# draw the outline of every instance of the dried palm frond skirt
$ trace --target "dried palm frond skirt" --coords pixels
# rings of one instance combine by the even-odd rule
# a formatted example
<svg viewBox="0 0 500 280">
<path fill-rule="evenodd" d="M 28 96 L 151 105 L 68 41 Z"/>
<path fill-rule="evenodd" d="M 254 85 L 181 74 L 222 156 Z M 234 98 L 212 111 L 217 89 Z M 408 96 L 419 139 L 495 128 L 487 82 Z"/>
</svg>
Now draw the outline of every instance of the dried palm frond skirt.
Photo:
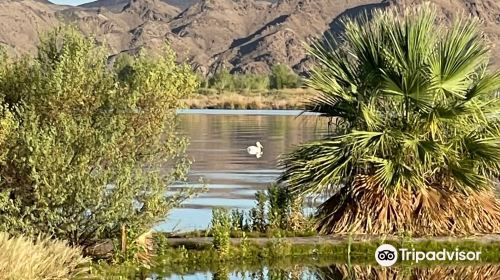
<svg viewBox="0 0 500 280">
<path fill-rule="evenodd" d="M 383 189 L 372 183 L 369 176 L 358 176 L 352 185 L 352 189 L 347 195 L 340 193 L 333 196 L 319 206 L 317 227 L 319 232 L 325 234 L 343 233 L 364 234 L 388 234 L 409 233 L 415 236 L 434 236 L 479 234 L 500 233 L 500 202 L 492 191 L 488 190 L 477 191 L 466 194 L 437 187 L 430 187 L 416 191 L 412 190 L 400 190 L 392 195 L 387 195 Z"/>
</svg>

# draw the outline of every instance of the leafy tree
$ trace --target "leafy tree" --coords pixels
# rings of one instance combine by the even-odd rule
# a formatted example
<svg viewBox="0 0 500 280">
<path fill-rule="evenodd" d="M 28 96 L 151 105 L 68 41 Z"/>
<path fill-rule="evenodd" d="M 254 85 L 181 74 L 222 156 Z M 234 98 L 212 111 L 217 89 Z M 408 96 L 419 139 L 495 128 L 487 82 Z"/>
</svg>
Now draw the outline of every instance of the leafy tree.
<svg viewBox="0 0 500 280">
<path fill-rule="evenodd" d="M 234 89 L 234 83 L 233 78 L 229 71 L 225 69 L 215 74 L 209 81 L 209 86 L 216 89 L 220 92 L 222 92 L 226 90 L 230 91 Z"/>
<path fill-rule="evenodd" d="M 236 75 L 232 75 L 233 83 L 235 91 L 236 90 L 248 91 L 249 90 L 264 90 L 268 89 L 269 85 L 269 79 L 266 75 L 252 74 L 238 74 Z"/>
<path fill-rule="evenodd" d="M 181 191 L 166 197 L 167 186 L 173 182 L 185 180 L 189 165 L 185 153 L 187 139 L 176 134 L 177 121 L 175 112 L 181 98 L 196 89 L 196 78 L 188 66 L 175 64 L 175 54 L 167 47 L 161 57 L 149 58 L 143 55 L 130 59 L 128 65 L 133 69 L 126 80 L 122 80 L 116 72 L 106 66 L 106 52 L 72 28 L 59 28 L 47 34 L 42 40 L 35 58 L 26 58 L 16 62 L 3 64 L 0 71 L 0 101 L 8 108 L 14 124 L 5 141 L 0 140 L 1 155 L 0 168 L 0 230 L 13 233 L 36 234 L 44 233 L 80 245 L 97 239 L 118 237 L 121 225 L 137 234 L 144 232 L 163 219 L 171 208 L 177 205 L 190 195 L 192 191 Z M 4 135 L 4 121 L 2 125 L 0 135 Z"/>
<path fill-rule="evenodd" d="M 270 81 L 270 86 L 272 89 L 295 88 L 301 87 L 301 78 L 292 71 L 288 66 L 282 64 L 278 64 L 273 66 L 271 70 Z"/>
<path fill-rule="evenodd" d="M 120 53 L 116 58 L 115 62 L 113 63 L 113 67 L 118 76 L 118 79 L 122 81 L 126 81 L 127 80 L 132 76 L 134 60 L 135 60 L 133 56 L 127 53 Z"/>
<path fill-rule="evenodd" d="M 236 90 L 240 91 L 257 90 L 265 90 L 271 88 L 277 89 L 290 88 L 296 88 L 301 86 L 301 78 L 292 71 L 286 65 L 277 65 L 273 67 L 273 71 L 270 75 L 254 74 L 230 74 L 228 70 L 223 70 L 215 74 L 208 82 L 208 87 L 217 89 L 219 92 L 228 91 L 232 91 Z"/>
<path fill-rule="evenodd" d="M 199 83 L 199 87 L 202 89 L 208 88 L 209 86 L 209 80 L 205 78 L 202 74 L 198 73 L 197 74 L 197 78 Z"/>
<path fill-rule="evenodd" d="M 376 12 L 372 21 L 354 20 L 347 21 L 342 43 L 331 41 L 313 46 L 310 51 L 318 63 L 306 85 L 321 92 L 308 105 L 307 110 L 336 120 L 337 126 L 334 134 L 325 139 L 300 145 L 294 152 L 287 155 L 282 162 L 285 171 L 280 180 L 294 192 L 303 195 L 307 193 L 325 194 L 331 197 L 318 208 L 318 230 L 327 233 L 347 232 L 364 233 L 396 233 L 404 231 L 419 235 L 487 233 L 500 232 L 500 204 L 493 192 L 494 181 L 500 174 L 500 101 L 496 93 L 500 87 L 500 71 L 487 71 L 488 48 L 478 30 L 478 21 L 474 19 L 459 19 L 449 28 L 437 24 L 436 8 L 427 4 L 400 11 L 393 9 Z"/>
</svg>

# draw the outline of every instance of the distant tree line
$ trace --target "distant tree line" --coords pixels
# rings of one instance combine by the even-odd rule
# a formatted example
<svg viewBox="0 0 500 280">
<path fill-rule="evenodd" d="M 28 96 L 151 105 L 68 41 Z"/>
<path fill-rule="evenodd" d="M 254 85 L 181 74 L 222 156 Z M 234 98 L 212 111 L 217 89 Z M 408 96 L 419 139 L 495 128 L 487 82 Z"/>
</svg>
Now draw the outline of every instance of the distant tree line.
<svg viewBox="0 0 500 280">
<path fill-rule="evenodd" d="M 214 89 L 220 92 L 227 91 L 260 91 L 272 89 L 297 88 L 301 87 L 304 84 L 302 78 L 298 75 L 289 67 L 283 64 L 276 64 L 271 68 L 271 72 L 268 74 L 232 74 L 226 69 L 220 71 L 216 73 L 210 78 L 198 77 L 201 89 Z M 134 57 L 126 53 L 118 55 L 113 65 L 118 74 L 118 78 L 123 81 L 127 80 L 132 73 L 133 69 L 130 65 L 133 63 Z"/>
<path fill-rule="evenodd" d="M 203 88 L 211 88 L 220 91 L 231 91 L 254 90 L 281 89 L 288 88 L 297 88 L 302 86 L 302 78 L 293 72 L 288 66 L 282 64 L 278 64 L 273 66 L 270 74 L 232 74 L 227 70 L 223 70 L 217 73 L 212 77 L 208 79 L 202 79 L 201 86 Z"/>
</svg>

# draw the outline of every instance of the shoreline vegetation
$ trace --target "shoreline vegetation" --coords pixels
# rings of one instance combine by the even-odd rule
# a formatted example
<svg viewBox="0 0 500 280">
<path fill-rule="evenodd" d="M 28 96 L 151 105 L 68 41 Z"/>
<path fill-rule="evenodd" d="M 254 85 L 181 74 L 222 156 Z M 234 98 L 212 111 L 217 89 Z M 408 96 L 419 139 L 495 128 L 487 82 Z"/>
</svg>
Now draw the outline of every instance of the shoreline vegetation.
<svg viewBox="0 0 500 280">
<path fill-rule="evenodd" d="M 122 276 L 135 277 L 152 272 L 162 276 L 170 276 L 174 274 L 180 274 L 206 272 L 218 272 L 222 269 L 228 274 L 235 271 L 256 270 L 263 267 L 270 269 L 284 269 L 292 267 L 326 267 L 334 265 L 349 265 L 363 267 L 372 267 L 376 270 L 382 269 L 376 263 L 373 257 L 378 246 L 382 244 L 391 244 L 397 248 L 402 248 L 419 251 L 453 251 L 457 250 L 466 251 L 481 251 L 481 258 L 479 262 L 471 262 L 441 261 L 437 262 L 422 261 L 417 264 L 409 261 L 400 262 L 390 269 L 403 269 L 408 272 L 420 269 L 431 269 L 435 267 L 460 266 L 482 266 L 500 262 L 500 235 L 488 235 L 488 241 L 483 240 L 479 237 L 475 237 L 471 240 L 464 240 L 456 238 L 430 238 L 412 239 L 399 236 L 368 238 L 364 236 L 322 237 L 286 238 L 232 238 L 228 253 L 223 254 L 213 246 L 213 238 L 167 238 L 162 241 L 159 253 L 151 263 L 151 267 L 132 267 L 128 264 L 111 266 L 104 264 L 93 266 L 94 271 L 104 277 Z M 297 279 L 295 278 L 276 278 L 280 279 Z M 240 261 L 234 263 L 235 258 Z"/>
<path fill-rule="evenodd" d="M 48 237 L 43 238 L 39 236 L 34 239 L 21 236 L 10 236 L 6 233 L 0 232 L 0 279 L 27 279 L 66 279 L 69 277 L 74 277 L 88 275 L 89 271 L 88 267 L 92 259 L 83 257 L 79 248 L 72 247 L 65 241 L 54 240 Z"/>
<path fill-rule="evenodd" d="M 294 73 L 291 69 L 284 65 L 278 64 L 273 67 L 268 75 L 260 74 L 232 74 L 225 70 L 220 71 L 213 76 L 209 78 L 198 77 L 200 82 L 200 87 L 197 92 L 182 100 L 185 104 L 187 108 L 194 109 L 273 109 L 277 110 L 292 109 L 303 109 L 306 100 L 311 97 L 313 90 L 303 87 L 303 78 Z M 124 64 L 130 59 L 123 57 L 118 62 Z"/>
<path fill-rule="evenodd" d="M 327 235 L 283 236 L 279 237 L 267 236 L 250 237 L 252 233 L 245 233 L 243 238 L 242 233 L 232 235 L 242 237 L 231 237 L 229 240 L 232 245 L 241 245 L 241 243 L 247 241 L 258 246 L 263 246 L 274 240 L 279 239 L 284 242 L 294 245 L 342 245 L 350 243 L 365 243 L 363 244 L 390 242 L 388 243 L 402 244 L 406 243 L 413 244 L 424 244 L 428 242 L 435 243 L 465 244 L 488 245 L 492 245 L 500 247 L 500 234 L 469 235 L 463 236 L 435 236 L 413 237 L 398 235 L 354 235 Z M 158 238 L 166 238 L 167 244 L 173 247 L 199 248 L 208 247 L 213 243 L 213 237 L 209 236 L 204 236 L 196 237 L 200 232 L 189 232 L 172 236 L 171 234 L 159 232 L 154 234 Z"/>
<path fill-rule="evenodd" d="M 193 109 L 245 109 L 252 110 L 257 109 L 290 110 L 299 110 L 304 109 L 305 102 L 314 94 L 314 90 L 303 88 L 285 88 L 287 89 L 236 91 L 224 91 L 220 92 L 214 89 L 199 89 L 197 93 L 190 95 L 189 98 L 182 100 L 186 108 Z"/>
</svg>

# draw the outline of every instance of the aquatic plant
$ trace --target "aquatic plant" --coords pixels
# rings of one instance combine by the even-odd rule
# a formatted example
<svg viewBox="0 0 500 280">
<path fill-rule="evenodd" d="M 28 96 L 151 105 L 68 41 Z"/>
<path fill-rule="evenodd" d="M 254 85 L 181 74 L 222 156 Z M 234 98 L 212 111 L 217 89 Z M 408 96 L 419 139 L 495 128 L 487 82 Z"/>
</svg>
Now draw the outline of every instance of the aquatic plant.
<svg viewBox="0 0 500 280">
<path fill-rule="evenodd" d="M 272 238 L 268 243 L 267 249 L 267 253 L 268 257 L 277 258 L 284 256 L 291 255 L 292 249 L 292 243 L 283 238 L 278 234 L 277 236 Z"/>
<path fill-rule="evenodd" d="M 302 200 L 290 196 L 287 190 L 275 184 L 271 184 L 266 191 L 258 191 L 255 195 L 255 200 L 256 206 L 249 210 L 232 209 L 231 211 L 223 208 L 214 208 L 212 211 L 212 217 L 211 226 L 206 236 L 213 236 L 215 231 L 214 227 L 223 228 L 229 228 L 229 234 L 233 237 L 242 237 L 243 234 L 255 237 L 264 235 L 265 236 L 275 237 L 278 235 L 301 235 L 308 234 L 306 226 L 309 223 L 302 214 Z M 193 236 L 193 234 L 188 235 Z"/>
<path fill-rule="evenodd" d="M 317 62 L 306 85 L 320 92 L 308 103 L 306 111 L 318 113 L 335 121 L 336 127 L 332 135 L 325 139 L 303 144 L 282 159 L 281 165 L 285 170 L 279 180 L 293 193 L 302 196 L 309 194 L 327 194 L 330 198 L 318 208 L 318 230 L 323 233 L 397 233 L 403 231 L 416 235 L 440 235 L 486 233 L 500 232 L 500 203 L 493 193 L 494 180 L 500 175 L 500 100 L 495 93 L 500 87 L 500 71 L 488 71 L 488 45 L 478 30 L 478 20 L 465 16 L 457 18 L 449 28 L 438 24 L 436 8 L 429 3 L 400 10 L 392 9 L 375 11 L 372 19 L 354 19 L 345 21 L 345 31 L 340 40 L 330 39 L 312 46 L 310 52 Z"/>
<path fill-rule="evenodd" d="M 228 267 L 224 265 L 220 265 L 216 271 L 215 271 L 213 275 L 212 280 L 228 280 L 230 279 L 229 274 Z"/>
<path fill-rule="evenodd" d="M 252 225 L 252 230 L 263 232 L 267 231 L 267 227 L 266 210 L 267 197 L 264 191 L 259 191 L 255 194 L 256 206 L 251 209 L 250 212 L 250 217 Z"/>
<path fill-rule="evenodd" d="M 301 198 L 291 195 L 289 191 L 285 188 L 276 184 L 271 184 L 266 191 L 258 191 L 255 196 L 256 206 L 250 210 L 250 222 L 253 230 L 261 232 L 276 230 L 290 230 L 300 232 L 305 229 L 308 222 L 302 213 L 303 202 Z"/>
<path fill-rule="evenodd" d="M 244 231 L 240 240 L 240 248 L 241 254 L 244 258 L 245 257 L 249 254 L 250 248 L 250 243 L 246 234 Z"/>
<path fill-rule="evenodd" d="M 210 245 L 205 247 L 199 246 L 187 250 L 183 247 L 173 248 L 164 256 L 155 261 L 158 265 L 142 274 L 143 270 L 138 271 L 135 266 L 118 266 L 110 267 L 105 264 L 97 267 L 97 271 L 107 279 L 116 279 L 114 272 L 124 276 L 129 268 L 134 275 L 154 275 L 170 279 L 169 275 L 173 274 L 182 275 L 206 271 L 217 272 L 222 266 L 237 277 L 241 277 L 239 272 L 257 272 L 263 268 L 267 270 L 282 269 L 289 272 L 289 276 L 298 275 L 301 271 L 300 266 L 307 267 L 307 274 L 310 278 L 317 268 L 325 268 L 333 265 L 342 267 L 342 273 L 336 278 L 332 278 L 332 274 L 326 274 L 324 279 L 405 279 L 410 275 L 414 275 L 416 279 L 449 279 L 438 275 L 448 275 L 450 279 L 475 279 L 470 277 L 474 275 L 474 267 L 478 268 L 479 276 L 485 277 L 476 279 L 490 279 L 495 274 L 479 269 L 492 263 L 497 263 L 500 259 L 498 242 L 417 242 L 405 248 L 428 251 L 436 251 L 444 249 L 453 250 L 458 247 L 465 251 L 482 251 L 481 258 L 481 263 L 461 262 L 443 262 L 439 263 L 431 262 L 420 262 L 416 264 L 409 261 L 405 261 L 390 268 L 381 268 L 374 260 L 373 255 L 377 247 L 384 242 L 380 240 L 374 242 L 354 241 L 350 244 L 345 242 L 337 244 L 327 242 L 311 244 L 297 243 L 288 243 L 284 240 L 274 239 L 275 240 L 264 244 L 249 243 L 248 250 L 246 254 L 241 251 L 239 246 L 233 246 L 227 258 L 220 258 L 219 253 Z M 371 274 L 366 275 L 358 269 L 364 267 L 370 267 Z M 350 246 L 351 250 L 350 266 L 345 264 L 349 262 L 348 254 Z M 421 272 L 429 273 L 429 277 L 419 276 Z M 398 240 L 388 242 L 397 246 Z M 130 276 L 123 279 L 136 279 Z M 432 278 L 433 273 L 437 273 L 435 278 Z M 377 274 L 383 278 L 375 278 Z M 290 278 L 294 279 L 305 279 L 303 278 Z M 389 276 L 398 276 L 393 278 Z"/>
<path fill-rule="evenodd" d="M 231 218 L 228 210 L 224 208 L 213 208 L 212 211 L 212 218 L 210 230 L 210 233 L 213 238 L 213 247 L 219 252 L 221 257 L 225 257 L 229 254 L 230 246 L 230 233 L 232 225 Z"/>
<path fill-rule="evenodd" d="M 269 202 L 268 221 L 270 227 L 277 228 L 284 228 L 287 224 L 289 213 L 291 200 L 285 188 L 280 188 L 278 185 L 274 184 L 268 188 L 267 193 L 267 198 Z"/>
<path fill-rule="evenodd" d="M 231 211 L 231 215 L 230 219 L 231 219 L 232 228 L 231 229 L 235 231 L 242 230 L 246 230 L 248 229 L 248 225 L 246 224 L 245 217 L 245 210 L 233 209 Z"/>
</svg>

